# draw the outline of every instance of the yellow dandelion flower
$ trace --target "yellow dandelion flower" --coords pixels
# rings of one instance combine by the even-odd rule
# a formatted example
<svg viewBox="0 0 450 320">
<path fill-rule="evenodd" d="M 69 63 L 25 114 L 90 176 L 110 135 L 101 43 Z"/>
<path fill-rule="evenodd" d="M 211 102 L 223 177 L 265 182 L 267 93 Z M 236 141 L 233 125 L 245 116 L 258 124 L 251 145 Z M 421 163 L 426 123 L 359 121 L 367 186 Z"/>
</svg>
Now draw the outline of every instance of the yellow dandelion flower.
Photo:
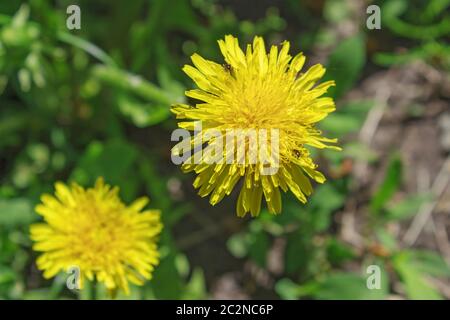
<svg viewBox="0 0 450 320">
<path fill-rule="evenodd" d="M 250 212 L 252 216 L 258 216 L 263 195 L 272 214 L 280 213 L 282 207 L 280 189 L 285 192 L 289 190 L 304 204 L 313 190 L 309 178 L 321 183 L 325 181 L 323 174 L 318 172 L 306 146 L 318 148 L 340 148 L 328 145 L 338 140 L 323 137 L 314 125 L 336 109 L 333 99 L 328 97 L 321 97 L 330 87 L 335 85 L 334 81 L 327 81 L 315 87 L 315 83 L 325 74 L 325 68 L 318 63 L 304 73 L 300 73 L 305 61 L 305 56 L 301 53 L 292 58 L 289 53 L 290 42 L 284 41 L 280 48 L 272 46 L 267 54 L 263 38 L 255 37 L 252 45 L 248 44 L 245 51 L 241 50 L 237 39 L 230 35 L 217 42 L 226 62 L 222 65 L 208 60 L 195 53 L 191 58 L 194 66 L 187 65 L 182 69 L 197 84 L 198 89 L 186 91 L 186 96 L 201 101 L 193 107 L 185 104 L 173 105 L 172 111 L 178 119 L 187 119 L 177 125 L 181 128 L 194 132 L 196 123 L 201 122 L 202 134 L 193 136 L 182 146 L 183 141 L 172 148 L 173 155 L 180 155 L 182 151 L 191 150 L 193 154 L 188 158 L 183 160 L 182 169 L 186 172 L 194 171 L 198 175 L 194 182 L 194 187 L 199 189 L 199 195 L 203 197 L 210 195 L 210 204 L 215 205 L 230 193 L 239 181 L 243 181 L 237 204 L 237 215 L 242 216 Z M 278 167 L 274 174 L 263 174 L 265 163 L 258 157 L 256 162 L 245 160 L 252 157 L 244 157 L 244 161 L 228 162 L 229 155 L 236 156 L 236 149 L 224 148 L 222 156 L 226 161 L 211 163 L 211 154 L 203 152 L 210 146 L 216 147 L 226 139 L 227 133 L 230 129 L 239 130 L 246 136 L 251 129 L 257 134 L 263 130 L 277 130 L 278 135 L 270 135 L 268 145 L 276 136 L 278 143 Z M 244 145 L 245 155 L 250 155 L 252 147 L 261 147 L 259 138 L 252 143 L 247 139 L 237 141 L 237 147 Z M 204 131 L 215 129 L 219 134 L 205 135 Z M 269 158 L 271 163 L 276 157 Z M 268 147 L 268 152 L 275 149 Z"/>
<path fill-rule="evenodd" d="M 159 253 L 157 248 L 156 239 L 162 228 L 160 220 L 160 212 L 156 210 L 141 210 L 148 204 L 148 199 L 144 197 L 139 199 L 127 206 L 119 199 L 117 187 L 112 188 L 104 183 L 103 178 L 98 178 L 94 188 L 85 189 L 74 183 L 70 187 L 58 182 L 55 186 L 55 196 L 44 194 L 41 198 L 42 204 L 36 205 L 36 212 L 43 216 L 45 222 L 32 225 L 30 229 L 31 238 L 34 242 L 33 249 L 42 253 L 37 260 L 37 265 L 39 269 L 44 271 L 44 277 L 49 278 L 53 277 L 60 272 L 78 268 L 80 277 L 79 282 L 81 288 L 85 279 L 103 283 L 113 297 L 119 288 L 129 295 L 129 282 L 140 285 L 151 278 L 154 267 L 159 263 Z"/>
</svg>

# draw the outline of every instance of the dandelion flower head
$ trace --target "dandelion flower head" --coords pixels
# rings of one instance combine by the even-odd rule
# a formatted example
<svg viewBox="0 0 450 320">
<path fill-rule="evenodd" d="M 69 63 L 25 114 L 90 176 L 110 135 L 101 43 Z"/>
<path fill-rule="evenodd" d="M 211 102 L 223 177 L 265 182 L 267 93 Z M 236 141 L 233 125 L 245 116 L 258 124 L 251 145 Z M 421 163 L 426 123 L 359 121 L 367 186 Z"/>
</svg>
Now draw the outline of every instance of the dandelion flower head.
<svg viewBox="0 0 450 320">
<path fill-rule="evenodd" d="M 182 163 L 182 169 L 186 172 L 194 171 L 197 175 L 193 186 L 199 189 L 199 195 L 203 197 L 209 196 L 211 205 L 215 205 L 231 192 L 238 184 L 241 188 L 237 203 L 237 216 L 244 216 L 248 213 L 256 217 L 261 209 L 262 197 L 266 201 L 269 212 L 276 214 L 282 211 L 281 191 L 291 191 L 299 201 L 306 204 L 307 198 L 313 191 L 310 179 L 322 184 L 325 180 L 324 175 L 318 171 L 307 147 L 340 149 L 333 145 L 337 140 L 324 137 L 315 125 L 336 108 L 331 97 L 322 97 L 335 82 L 330 80 L 317 85 L 317 81 L 323 77 L 326 69 L 318 63 L 301 74 L 306 57 L 301 53 L 293 57 L 289 53 L 290 43 L 286 41 L 279 46 L 271 46 L 267 53 L 264 41 L 261 37 L 255 37 L 252 44 L 248 44 L 244 53 L 235 37 L 229 35 L 217 42 L 226 63 L 220 64 L 203 58 L 197 54 L 191 55 L 193 66 L 187 65 L 182 70 L 196 83 L 198 89 L 186 91 L 186 96 L 199 101 L 196 105 L 178 104 L 171 108 L 177 119 L 185 120 L 178 123 L 179 128 L 193 131 L 196 122 L 201 122 L 203 131 L 210 129 L 218 130 L 225 139 L 227 130 L 240 128 L 244 132 L 277 129 L 279 144 L 278 152 L 279 167 L 275 174 L 262 174 L 263 163 L 252 163 L 248 162 L 232 163 L 225 162 L 212 164 L 208 162 L 207 155 L 201 155 L 198 162 L 193 161 L 196 153 L 201 152 L 193 147 L 198 136 L 191 137 L 192 156 Z M 202 145 L 211 146 L 218 142 L 218 136 L 203 138 Z M 243 139 L 246 153 L 250 152 L 251 145 Z M 180 143 L 171 150 L 175 154 L 180 154 Z M 223 150 L 225 159 L 227 150 Z"/>
<path fill-rule="evenodd" d="M 34 242 L 33 249 L 41 253 L 37 260 L 37 265 L 39 269 L 44 271 L 44 278 L 52 278 L 60 272 L 69 270 L 74 267 L 79 268 L 81 288 L 85 280 L 96 281 L 103 283 L 113 297 L 119 288 L 129 295 L 129 282 L 140 285 L 151 278 L 154 268 L 159 262 L 159 255 L 156 240 L 163 227 L 160 221 L 160 212 L 156 210 L 143 210 L 149 200 L 144 197 L 139 199 L 127 206 L 119 199 L 117 187 L 112 188 L 99 178 L 93 188 L 85 189 L 74 182 L 71 187 L 59 182 L 55 184 L 55 195 L 44 194 L 41 198 L 42 203 L 36 206 L 36 212 L 43 216 L 44 222 L 31 225 L 31 238 Z"/>
</svg>

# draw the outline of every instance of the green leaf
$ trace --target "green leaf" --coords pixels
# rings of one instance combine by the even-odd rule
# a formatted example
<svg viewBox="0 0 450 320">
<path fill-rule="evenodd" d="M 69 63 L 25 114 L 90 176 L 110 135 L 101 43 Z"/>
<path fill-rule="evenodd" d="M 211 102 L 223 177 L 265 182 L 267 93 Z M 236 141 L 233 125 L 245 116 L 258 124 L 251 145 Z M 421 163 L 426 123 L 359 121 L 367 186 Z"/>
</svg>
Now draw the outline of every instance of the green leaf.
<svg viewBox="0 0 450 320">
<path fill-rule="evenodd" d="M 181 217 L 180 216 L 184 213 L 179 211 L 181 206 L 176 209 L 172 208 L 173 204 L 167 192 L 167 185 L 168 181 L 167 178 L 158 171 L 157 159 L 150 154 L 147 153 L 140 156 L 137 162 L 139 169 L 138 173 L 144 182 L 146 187 L 146 192 L 151 196 L 152 202 L 155 207 L 160 208 L 163 212 L 171 210 L 174 216 L 162 214 L 162 219 L 165 226 L 175 222 L 176 219 Z"/>
<path fill-rule="evenodd" d="M 24 92 L 29 92 L 31 87 L 31 74 L 29 70 L 24 68 L 21 68 L 17 73 L 20 86 L 21 90 Z"/>
<path fill-rule="evenodd" d="M 54 278 L 51 286 L 49 292 L 49 298 L 53 300 L 59 299 L 58 298 L 63 292 L 67 287 L 66 283 L 67 277 L 60 274 L 56 277 Z"/>
<path fill-rule="evenodd" d="M 58 35 L 59 40 L 66 43 L 83 50 L 100 61 L 104 63 L 105 65 L 114 66 L 116 65 L 113 59 L 108 55 L 101 49 L 95 45 L 88 41 L 75 35 L 65 32 L 59 32 Z"/>
<path fill-rule="evenodd" d="M 37 24 L 32 24 L 28 22 L 29 16 L 29 6 L 23 4 L 11 20 L 9 17 L 5 18 L 6 25 L 0 29 L 0 40 L 8 47 L 23 47 L 29 49 L 31 43 L 32 43 L 39 37 L 40 30 Z"/>
<path fill-rule="evenodd" d="M 21 226 L 25 226 L 32 222 L 36 220 L 37 215 L 34 214 L 31 204 L 28 199 L 22 198 L 17 198 L 15 199 L 0 199 L 0 226 L 4 226 L 8 228 L 13 228 Z"/>
<path fill-rule="evenodd" d="M 285 257 L 285 270 L 287 273 L 291 273 L 299 271 L 303 273 L 307 272 L 308 264 L 314 259 L 312 259 L 315 252 L 307 233 L 301 231 L 297 231 L 288 235 L 287 242 Z"/>
<path fill-rule="evenodd" d="M 190 267 L 188 258 L 183 254 L 179 253 L 181 254 L 177 254 L 175 260 L 175 264 L 179 274 L 183 277 L 187 277 L 190 271 Z"/>
<path fill-rule="evenodd" d="M 196 270 L 195 268 L 190 279 L 184 290 L 182 299 L 192 300 L 205 299 L 207 295 L 206 286 L 203 272 L 201 269 L 197 268 Z"/>
<path fill-rule="evenodd" d="M 441 64 L 448 67 L 450 64 L 449 60 L 450 52 L 450 46 L 439 42 L 432 41 L 428 41 L 421 45 L 413 48 L 407 51 L 399 53 L 390 53 L 382 52 L 374 54 L 374 62 L 380 65 L 387 66 L 395 64 L 406 64 L 412 61 L 417 60 L 424 60 L 428 62 L 433 63 L 433 61 L 439 60 Z"/>
<path fill-rule="evenodd" d="M 283 299 L 292 300 L 296 299 L 300 297 L 301 289 L 301 287 L 290 279 L 286 278 L 283 278 L 277 282 L 275 286 L 275 290 L 279 296 Z"/>
<path fill-rule="evenodd" d="M 403 251 L 395 255 L 392 259 L 392 261 L 394 268 L 398 274 L 404 286 L 405 291 L 408 298 L 416 300 L 433 300 L 442 299 L 442 297 L 438 290 L 426 279 L 423 272 L 414 262 L 410 253 Z"/>
<path fill-rule="evenodd" d="M 352 115 L 346 114 L 334 113 L 329 115 L 320 123 L 320 127 L 324 130 L 334 135 L 341 136 L 359 130 L 361 124 L 359 120 Z"/>
<path fill-rule="evenodd" d="M 450 267 L 444 259 L 438 254 L 432 251 L 422 250 L 406 250 L 408 251 L 403 251 L 414 264 L 422 272 L 429 275 L 439 277 L 445 277 L 450 278 Z"/>
<path fill-rule="evenodd" d="M 331 22 L 338 23 L 345 20 L 350 16 L 351 12 L 349 5 L 345 0 L 329 0 L 325 2 L 324 11 L 323 15 L 325 19 Z"/>
<path fill-rule="evenodd" d="M 0 96 L 2 95 L 8 83 L 8 77 L 7 77 L 4 75 L 0 75 Z M 0 43 L 0 60 L 2 55 L 1 48 L 1 41 Z M 2 66 L 2 64 L 1 59 L 0 61 L 0 70 Z"/>
<path fill-rule="evenodd" d="M 23 4 L 16 13 L 13 18 L 11 23 L 16 29 L 25 25 L 29 18 L 30 10 L 28 5 L 27 4 Z"/>
<path fill-rule="evenodd" d="M 186 89 L 182 84 L 172 78 L 167 68 L 163 66 L 158 68 L 158 83 L 160 83 L 162 89 L 166 91 L 170 96 L 173 103 L 181 103 L 185 101 L 185 97 L 184 93 Z"/>
<path fill-rule="evenodd" d="M 327 72 L 323 80 L 323 81 L 332 80 L 336 80 L 336 87 L 332 87 L 329 91 L 330 95 L 337 99 L 350 89 L 359 77 L 366 60 L 365 51 L 365 42 L 362 35 L 357 35 L 344 41 L 338 45 L 331 55 L 327 67 Z"/>
<path fill-rule="evenodd" d="M 136 126 L 143 127 L 153 125 L 161 122 L 169 117 L 170 113 L 170 104 L 179 101 L 184 101 L 179 96 L 178 90 L 176 97 L 169 92 L 162 89 L 138 75 L 129 73 L 123 70 L 114 67 L 98 65 L 93 68 L 93 74 L 95 78 L 113 87 L 116 91 L 117 98 L 116 98 L 119 109 L 123 114 L 131 119 Z M 166 77 L 162 76 L 164 84 L 172 90 L 176 90 L 174 82 L 170 82 Z"/>
<path fill-rule="evenodd" d="M 158 299 L 179 299 L 181 296 L 183 288 L 183 284 L 180 276 L 176 267 L 176 256 L 174 253 L 170 253 L 170 254 L 162 259 L 159 266 L 156 267 L 153 276 L 150 286 L 152 287 L 154 295 Z"/>
<path fill-rule="evenodd" d="M 377 154 L 365 144 L 360 142 L 351 142 L 346 144 L 343 146 L 343 150 L 342 152 L 343 156 L 352 158 L 356 160 L 362 161 L 366 161 L 370 163 L 374 162 L 377 158 Z"/>
<path fill-rule="evenodd" d="M 392 251 L 396 250 L 397 246 L 397 241 L 395 237 L 386 230 L 384 226 L 376 229 L 375 233 L 376 233 L 377 238 L 383 246 Z"/>
<path fill-rule="evenodd" d="M 230 253 L 237 258 L 241 258 L 245 257 L 248 253 L 248 242 L 246 238 L 247 234 L 238 233 L 233 235 L 228 239 L 227 243 L 227 247 Z"/>
<path fill-rule="evenodd" d="M 385 218 L 389 220 L 400 220 L 408 218 L 416 214 L 421 206 L 432 201 L 432 194 L 417 194 L 415 195 L 409 196 L 400 202 L 395 204 L 391 204 L 386 208 L 385 213 Z"/>
<path fill-rule="evenodd" d="M 392 156 L 389 162 L 387 170 L 383 181 L 374 195 L 371 200 L 370 205 L 372 212 L 376 213 L 380 211 L 391 198 L 395 193 L 398 189 L 401 183 L 402 177 L 402 165 L 401 161 L 400 156 L 396 154 L 397 155 Z"/>
<path fill-rule="evenodd" d="M 80 159 L 76 167 L 72 173 L 71 179 L 75 180 L 82 185 L 92 185 L 98 177 L 103 177 L 108 184 L 116 185 L 120 186 L 125 194 L 125 198 L 130 197 L 134 191 L 136 180 L 131 178 L 131 169 L 137 158 L 138 153 L 136 149 L 132 144 L 119 140 L 112 140 L 104 144 L 100 142 L 92 142 L 87 148 L 85 152 Z"/>
<path fill-rule="evenodd" d="M 355 253 L 353 252 L 352 248 L 339 241 L 338 239 L 334 238 L 330 238 L 327 243 L 326 251 L 327 253 L 327 257 L 329 262 L 335 265 L 338 265 L 346 261 L 355 257 Z"/>
<path fill-rule="evenodd" d="M 172 102 L 168 94 L 157 86 L 138 75 L 129 73 L 123 70 L 114 67 L 101 65 L 98 65 L 92 68 L 93 75 L 105 83 L 110 85 L 118 89 L 134 94 L 148 102 L 148 101 L 152 101 L 158 104 L 162 104 L 168 107 Z"/>
<path fill-rule="evenodd" d="M 16 136 L 19 135 L 20 131 L 27 127 L 28 122 L 29 118 L 25 113 L 21 112 L 17 112 L 13 108 L 13 112 L 9 113 L 0 113 L 0 135 L 2 138 L 0 141 L 0 148 L 7 144 L 12 140 L 15 140 Z"/>
<path fill-rule="evenodd" d="M 128 116 L 136 126 L 141 128 L 157 124 L 163 121 L 169 117 L 170 111 L 168 107 L 163 105 L 156 105 L 152 103 L 143 103 L 135 98 L 132 97 L 125 94 L 120 94 L 122 95 L 118 95 L 117 101 L 119 108 L 123 115 Z"/>
<path fill-rule="evenodd" d="M 404 21 L 399 17 L 408 9 L 408 2 L 404 0 L 392 0 L 385 3 L 381 9 L 383 13 L 383 23 L 396 34 L 405 37 L 413 39 L 435 39 L 450 33 L 450 16 L 445 16 L 436 23 L 427 25 L 416 25 Z"/>
<path fill-rule="evenodd" d="M 421 16 L 422 20 L 432 22 L 430 21 L 443 12 L 446 8 L 450 6 L 450 0 L 429 0 L 427 5 L 425 8 L 422 12 Z"/>
<path fill-rule="evenodd" d="M 48 288 L 38 288 L 40 289 L 29 290 L 23 293 L 22 299 L 27 300 L 46 300 L 51 298 L 50 291 L 50 289 Z"/>
<path fill-rule="evenodd" d="M 14 271 L 14 270 L 9 267 L 1 265 L 0 266 L 0 285 L 6 284 L 7 283 L 11 283 L 17 280 L 17 275 Z"/>
<path fill-rule="evenodd" d="M 328 116 L 319 123 L 320 128 L 325 131 L 329 134 L 335 136 L 340 136 L 354 132 L 359 131 L 363 124 L 366 118 L 367 113 L 371 109 L 373 105 L 373 101 L 367 100 L 362 100 L 358 101 L 354 101 L 346 104 L 342 106 L 338 107 L 336 111 Z"/>
<path fill-rule="evenodd" d="M 318 187 L 312 197 L 310 203 L 310 207 L 312 212 L 311 217 L 311 221 L 313 226 L 316 231 L 322 231 L 326 230 L 329 226 L 331 222 L 332 213 L 339 209 L 343 205 L 346 197 L 330 184 L 325 184 Z"/>
<path fill-rule="evenodd" d="M 365 277 L 352 273 L 332 273 L 320 282 L 320 286 L 316 291 L 312 293 L 313 297 L 318 299 L 335 300 L 357 300 L 380 299 L 385 298 L 387 289 L 387 283 L 382 283 L 381 289 L 368 289 Z M 381 276 L 383 280 L 387 280 L 387 275 L 382 273 Z"/>
<path fill-rule="evenodd" d="M 265 231 L 261 230 L 261 231 L 254 233 L 253 232 L 250 234 L 249 247 L 249 256 L 255 263 L 261 267 L 265 267 L 266 265 L 267 252 L 268 252 L 270 245 L 270 241 L 268 236 Z"/>
</svg>

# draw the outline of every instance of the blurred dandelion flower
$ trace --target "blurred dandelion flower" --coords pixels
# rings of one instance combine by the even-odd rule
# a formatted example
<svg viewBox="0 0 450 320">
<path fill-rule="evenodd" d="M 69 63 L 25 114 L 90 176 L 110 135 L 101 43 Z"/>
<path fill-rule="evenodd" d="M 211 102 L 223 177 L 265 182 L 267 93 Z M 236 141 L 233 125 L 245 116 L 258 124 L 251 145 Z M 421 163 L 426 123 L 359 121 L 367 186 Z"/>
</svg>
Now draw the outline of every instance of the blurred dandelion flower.
<svg viewBox="0 0 450 320">
<path fill-rule="evenodd" d="M 80 288 L 86 279 L 103 283 L 113 297 L 119 288 L 128 295 L 130 291 L 128 281 L 137 285 L 142 285 L 146 279 L 150 279 L 154 268 L 159 262 L 159 254 L 156 242 L 156 238 L 161 231 L 160 212 L 156 210 L 150 210 L 140 211 L 148 204 L 148 199 L 144 197 L 139 199 L 127 206 L 119 199 L 117 187 L 112 188 L 104 183 L 103 178 L 98 178 L 94 188 L 85 189 L 74 183 L 69 187 L 59 182 L 55 184 L 55 196 L 45 194 L 41 198 L 42 204 L 36 205 L 36 212 L 43 216 L 45 222 L 32 225 L 30 229 L 31 239 L 35 242 L 33 249 L 42 253 L 37 260 L 37 265 L 39 269 L 44 271 L 44 278 L 51 278 L 61 271 L 66 271 L 75 266 L 80 269 Z"/>
<path fill-rule="evenodd" d="M 179 127 L 194 132 L 196 122 L 201 122 L 203 130 L 214 129 L 219 131 L 223 138 L 230 129 L 243 130 L 244 134 L 251 130 L 257 131 L 276 129 L 278 133 L 278 170 L 271 175 L 263 174 L 264 164 L 260 162 L 252 163 L 248 161 L 231 163 L 225 162 L 211 164 L 202 150 L 202 146 L 216 144 L 220 137 L 206 137 L 202 134 L 191 137 L 187 145 L 194 153 L 182 163 L 182 169 L 186 172 L 195 171 L 198 175 L 194 182 L 194 187 L 199 189 L 199 195 L 203 197 L 210 195 L 210 204 L 215 205 L 231 192 L 242 177 L 243 181 L 237 204 L 237 214 L 244 217 L 249 211 L 253 217 L 259 215 L 263 194 L 270 212 L 275 214 L 281 212 L 282 207 L 280 189 L 286 192 L 290 190 L 302 203 L 306 203 L 308 195 L 313 191 L 309 177 L 322 184 L 326 178 L 318 171 L 306 147 L 341 149 L 328 143 L 337 143 L 337 139 L 324 138 L 314 125 L 336 109 L 334 102 L 330 97 L 321 97 L 330 87 L 335 85 L 334 81 L 328 81 L 316 86 L 315 83 L 325 74 L 325 68 L 318 63 L 304 73 L 299 73 L 305 63 L 305 56 L 301 53 L 292 58 L 289 54 L 290 42 L 284 41 L 280 48 L 273 46 L 267 54 L 262 37 L 255 37 L 252 45 L 248 44 L 245 53 L 241 49 L 236 38 L 230 35 L 217 42 L 227 64 L 222 65 L 205 59 L 197 54 L 192 55 L 191 59 L 195 67 L 187 65 L 182 70 L 193 79 L 199 89 L 186 91 L 186 96 L 202 101 L 194 107 L 183 104 L 173 105 L 172 111 L 178 119 L 185 119 L 189 121 L 179 122 Z M 244 144 L 246 154 L 250 153 L 252 145 L 249 140 L 238 140 L 237 144 Z M 182 141 L 173 148 L 173 154 L 180 154 Z M 227 158 L 228 146 L 222 157 Z M 199 136 L 202 140 L 198 149 L 198 142 Z M 197 155 L 200 161 L 194 161 Z"/>
</svg>

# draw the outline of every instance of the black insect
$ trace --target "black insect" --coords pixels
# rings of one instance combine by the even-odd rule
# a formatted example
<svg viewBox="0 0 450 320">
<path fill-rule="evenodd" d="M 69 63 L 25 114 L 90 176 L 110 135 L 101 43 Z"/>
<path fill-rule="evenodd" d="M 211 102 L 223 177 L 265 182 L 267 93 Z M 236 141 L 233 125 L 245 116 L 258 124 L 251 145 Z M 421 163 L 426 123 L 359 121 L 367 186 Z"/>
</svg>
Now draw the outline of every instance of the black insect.
<svg viewBox="0 0 450 320">
<path fill-rule="evenodd" d="M 226 63 L 223 64 L 224 69 L 230 73 L 232 72 L 232 66 L 230 64 Z"/>
</svg>

